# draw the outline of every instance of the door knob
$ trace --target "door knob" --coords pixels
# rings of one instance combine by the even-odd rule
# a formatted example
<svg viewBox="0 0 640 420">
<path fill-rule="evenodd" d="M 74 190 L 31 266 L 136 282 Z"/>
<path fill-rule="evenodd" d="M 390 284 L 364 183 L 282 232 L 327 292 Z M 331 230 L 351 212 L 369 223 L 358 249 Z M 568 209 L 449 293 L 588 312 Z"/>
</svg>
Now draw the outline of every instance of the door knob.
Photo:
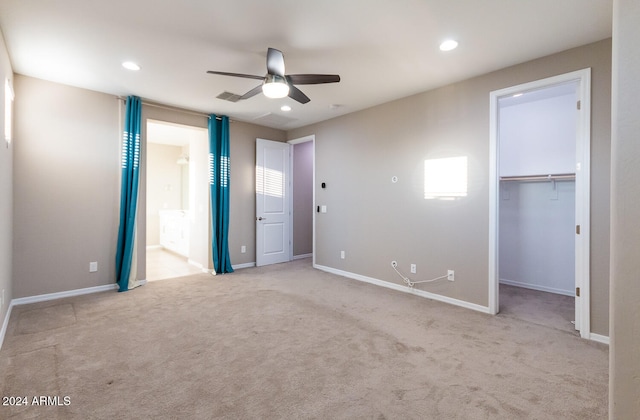
<svg viewBox="0 0 640 420">
<path fill-rule="evenodd" d="M 257 220 L 259 221 L 266 220 L 266 216 L 265 218 L 262 217 L 258 217 Z"/>
</svg>

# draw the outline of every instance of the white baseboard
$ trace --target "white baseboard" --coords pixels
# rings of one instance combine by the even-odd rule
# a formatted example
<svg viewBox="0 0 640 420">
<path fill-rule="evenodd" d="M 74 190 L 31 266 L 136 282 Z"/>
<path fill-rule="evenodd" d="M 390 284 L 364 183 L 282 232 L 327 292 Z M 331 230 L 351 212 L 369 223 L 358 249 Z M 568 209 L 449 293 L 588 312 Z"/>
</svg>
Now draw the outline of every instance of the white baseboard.
<svg viewBox="0 0 640 420">
<path fill-rule="evenodd" d="M 521 282 L 505 279 L 500 279 L 500 283 L 503 284 L 534 290 L 564 295 L 568 296 L 575 297 L 575 293 L 574 290 L 566 290 L 549 287 L 527 283 Z"/>
<path fill-rule="evenodd" d="M 330 273 L 387 288 L 406 293 L 411 294 L 430 299 L 462 307 L 480 312 L 490 314 L 488 307 L 432 293 L 398 284 L 385 281 L 365 276 L 320 265 L 314 264 L 314 268 Z"/>
<path fill-rule="evenodd" d="M 242 264 L 232 265 L 232 267 L 234 270 L 238 269 L 251 268 L 256 266 L 256 263 L 254 262 L 249 262 L 251 263 L 246 263 Z"/>
<path fill-rule="evenodd" d="M 192 265 L 198 268 L 203 272 L 206 273 L 210 272 L 210 270 L 204 267 L 203 264 L 200 263 L 190 259 L 187 260 L 188 264 Z"/>
<path fill-rule="evenodd" d="M 100 292 L 114 290 L 118 288 L 118 284 L 114 284 L 92 287 L 48 294 L 39 295 L 28 297 L 14 299 L 11 301 L 11 305 L 18 305 L 34 303 L 58 299 L 75 296 Z M 142 280 L 141 282 L 146 282 L 146 280 Z"/>
<path fill-rule="evenodd" d="M 2 347 L 3 343 L 6 332 L 11 314 L 13 306 L 13 301 L 10 302 L 7 312 L 0 331 L 0 350 Z"/>
<path fill-rule="evenodd" d="M 589 335 L 589 339 L 593 341 L 594 341 L 608 345 L 610 345 L 610 337 L 593 333 L 590 333 Z"/>
<path fill-rule="evenodd" d="M 311 253 L 307 253 L 309 254 L 302 254 L 293 256 L 293 260 L 296 260 L 310 258 L 314 255 Z"/>
</svg>

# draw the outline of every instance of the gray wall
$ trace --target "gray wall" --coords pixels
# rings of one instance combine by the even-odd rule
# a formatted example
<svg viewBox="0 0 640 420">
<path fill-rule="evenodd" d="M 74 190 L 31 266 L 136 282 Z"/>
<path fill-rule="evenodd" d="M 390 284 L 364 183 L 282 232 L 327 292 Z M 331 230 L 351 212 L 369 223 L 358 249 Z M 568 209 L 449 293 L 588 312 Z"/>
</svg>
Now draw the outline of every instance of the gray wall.
<svg viewBox="0 0 640 420">
<path fill-rule="evenodd" d="M 640 114 L 638 110 L 640 62 L 640 53 L 636 43 L 640 36 L 640 3 L 635 0 L 614 0 L 613 35 L 613 104 L 612 172 L 611 255 L 611 303 L 610 390 L 609 406 L 611 419 L 627 419 L 636 418 L 640 412 L 640 351 L 640 182 Z"/>
<path fill-rule="evenodd" d="M 298 256 L 312 253 L 313 247 L 312 241 L 313 221 L 313 140 L 293 145 L 293 227 L 293 255 Z"/>
<path fill-rule="evenodd" d="M 289 139 L 316 134 L 316 205 L 327 205 L 328 212 L 316 216 L 316 261 L 319 265 L 400 284 L 401 280 L 390 267 L 390 261 L 397 260 L 400 268 L 407 272 L 411 263 L 417 264 L 417 278 L 426 279 L 446 274 L 447 269 L 455 269 L 457 281 L 431 284 L 422 288 L 427 291 L 484 306 L 488 304 L 489 139 L 489 95 L 491 91 L 588 67 L 592 68 L 591 291 L 592 332 L 608 336 L 609 286 L 609 205 L 611 40 L 599 42 L 522 64 L 314 125 L 290 131 Z M 421 189 L 424 159 L 461 155 L 468 156 L 469 189 L 467 197 L 456 201 L 440 201 L 424 200 Z M 340 250 L 346 250 L 347 259 L 340 259 Z M 327 190 L 319 189 L 320 182 L 327 182 Z M 398 184 L 391 183 L 391 176 L 398 176 Z"/>
<path fill-rule="evenodd" d="M 4 304 L 0 310 L 0 329 L 3 324 L 13 295 L 12 282 L 12 248 L 13 226 L 13 174 L 12 176 L 14 142 L 7 148 L 4 138 L 5 112 L 4 89 L 5 79 L 9 79 L 13 84 L 13 73 L 4 40 L 0 31 L 0 81 L 1 85 L 0 106 L 0 226 L 0 291 L 5 290 Z"/>
<path fill-rule="evenodd" d="M 14 225 L 13 272 L 14 298 L 23 297 L 110 284 L 115 281 L 115 248 L 117 239 L 119 196 L 119 158 L 121 134 L 117 101 L 113 96 L 16 75 L 14 174 Z M 98 272 L 89 273 L 89 261 L 98 261 Z"/>
</svg>

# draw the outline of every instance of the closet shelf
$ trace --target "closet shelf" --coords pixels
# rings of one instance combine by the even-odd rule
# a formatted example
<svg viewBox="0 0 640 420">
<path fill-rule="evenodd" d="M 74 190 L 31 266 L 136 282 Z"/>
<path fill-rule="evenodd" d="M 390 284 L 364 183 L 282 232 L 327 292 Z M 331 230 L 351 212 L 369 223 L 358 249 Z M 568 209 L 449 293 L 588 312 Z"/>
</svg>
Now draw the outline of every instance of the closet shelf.
<svg viewBox="0 0 640 420">
<path fill-rule="evenodd" d="M 508 176 L 501 176 L 499 181 L 552 181 L 571 180 L 575 180 L 575 173 L 566 173 L 562 174 L 558 174 L 536 175 Z"/>
</svg>

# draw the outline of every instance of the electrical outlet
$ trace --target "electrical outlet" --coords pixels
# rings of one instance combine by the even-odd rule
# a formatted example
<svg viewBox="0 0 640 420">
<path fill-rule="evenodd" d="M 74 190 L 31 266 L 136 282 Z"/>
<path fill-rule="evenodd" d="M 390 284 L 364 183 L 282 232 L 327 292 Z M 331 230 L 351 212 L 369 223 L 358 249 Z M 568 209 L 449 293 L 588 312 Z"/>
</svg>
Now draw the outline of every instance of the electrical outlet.
<svg viewBox="0 0 640 420">
<path fill-rule="evenodd" d="M 243 245 L 241 247 L 241 253 L 246 253 L 246 247 L 247 246 Z"/>
<path fill-rule="evenodd" d="M 340 254 L 341 259 L 345 259 L 346 258 L 346 254 L 345 251 L 341 251 Z"/>
<path fill-rule="evenodd" d="M 454 270 L 448 270 L 447 273 L 447 280 L 452 281 L 456 280 L 455 279 L 455 277 Z"/>
<path fill-rule="evenodd" d="M 98 270 L 98 262 L 90 262 L 89 268 L 89 272 L 97 272 Z"/>
<path fill-rule="evenodd" d="M 412 274 L 416 274 L 417 270 L 417 268 L 416 264 L 411 264 L 410 267 L 410 271 Z"/>
</svg>

